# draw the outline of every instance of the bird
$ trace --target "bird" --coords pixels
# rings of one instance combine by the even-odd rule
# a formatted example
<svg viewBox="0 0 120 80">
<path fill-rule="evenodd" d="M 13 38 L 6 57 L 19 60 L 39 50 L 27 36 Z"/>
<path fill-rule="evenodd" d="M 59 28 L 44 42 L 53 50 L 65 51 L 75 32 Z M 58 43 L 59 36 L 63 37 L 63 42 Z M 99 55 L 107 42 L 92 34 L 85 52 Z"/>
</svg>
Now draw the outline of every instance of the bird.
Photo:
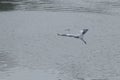
<svg viewBox="0 0 120 80">
<path fill-rule="evenodd" d="M 85 43 L 86 45 L 87 43 L 83 38 L 86 33 L 88 30 L 89 29 L 82 29 L 81 31 L 80 29 L 80 34 L 74 35 L 76 34 L 61 34 L 57 33 L 58 37 L 59 36 L 71 37 L 79 39 Z"/>
</svg>

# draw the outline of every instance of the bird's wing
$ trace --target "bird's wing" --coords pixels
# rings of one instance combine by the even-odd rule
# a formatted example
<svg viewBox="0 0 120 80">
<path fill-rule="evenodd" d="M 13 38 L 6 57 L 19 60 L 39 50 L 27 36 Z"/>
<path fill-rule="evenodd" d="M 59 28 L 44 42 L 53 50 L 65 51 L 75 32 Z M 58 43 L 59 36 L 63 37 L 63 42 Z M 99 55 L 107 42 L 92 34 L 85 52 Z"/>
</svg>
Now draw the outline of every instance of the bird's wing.
<svg viewBox="0 0 120 80">
<path fill-rule="evenodd" d="M 79 38 L 86 44 L 88 44 L 86 42 L 83 38 Z"/>
<path fill-rule="evenodd" d="M 59 36 L 65 36 L 70 37 L 74 37 L 74 35 L 72 34 L 56 34 Z"/>
<path fill-rule="evenodd" d="M 81 32 L 83 36 L 88 30 L 89 29 L 85 29 L 81 30 Z"/>
</svg>

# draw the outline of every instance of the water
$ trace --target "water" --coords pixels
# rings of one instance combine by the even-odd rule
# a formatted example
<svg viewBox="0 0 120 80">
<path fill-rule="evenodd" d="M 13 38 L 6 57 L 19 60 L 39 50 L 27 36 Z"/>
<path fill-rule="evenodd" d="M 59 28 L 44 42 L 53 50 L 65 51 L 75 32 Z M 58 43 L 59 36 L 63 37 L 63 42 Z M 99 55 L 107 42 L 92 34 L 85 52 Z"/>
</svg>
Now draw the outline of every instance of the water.
<svg viewBox="0 0 120 80">
<path fill-rule="evenodd" d="M 100 13 L 104 14 L 119 13 L 120 5 L 120 1 L 118 0 L 113 0 L 115 1 L 109 0 L 93 0 L 95 1 L 91 0 L 73 0 L 75 1 L 69 0 L 10 0 L 12 1 L 5 0 L 1 0 L 0 3 L 0 11 L 5 11 L 18 10 L 33 11 L 42 11 L 40 10 L 49 11 L 60 11 L 64 12 L 62 11 L 73 12 L 85 12 Z"/>
<path fill-rule="evenodd" d="M 105 79 L 109 78 L 109 80 L 120 80 L 120 35 L 120 15 L 107 15 L 110 14 L 120 14 L 120 1 L 118 0 L 60 0 L 0 0 L 0 80 L 1 80 L 1 76 L 9 78 L 5 80 L 18 80 L 20 79 L 25 80 L 29 78 L 28 75 L 32 79 L 37 77 L 41 80 L 45 79 L 46 80 L 50 80 L 48 76 L 53 77 L 52 80 L 53 80 L 56 75 L 58 76 L 56 80 L 78 80 L 86 78 L 85 80 L 96 80 Z M 89 29 L 88 33 L 83 37 L 87 41 L 87 45 L 84 45 L 81 41 L 77 39 L 71 38 L 60 37 L 55 34 L 60 33 L 75 33 L 79 32 L 82 28 L 87 28 Z M 13 72 L 12 76 L 7 76 L 7 70 L 9 74 L 9 72 Z M 33 69 L 45 70 L 45 76 L 43 71 L 38 71 Z M 52 72 L 55 76 L 50 75 Z M 71 31 L 67 31 L 68 28 Z"/>
</svg>

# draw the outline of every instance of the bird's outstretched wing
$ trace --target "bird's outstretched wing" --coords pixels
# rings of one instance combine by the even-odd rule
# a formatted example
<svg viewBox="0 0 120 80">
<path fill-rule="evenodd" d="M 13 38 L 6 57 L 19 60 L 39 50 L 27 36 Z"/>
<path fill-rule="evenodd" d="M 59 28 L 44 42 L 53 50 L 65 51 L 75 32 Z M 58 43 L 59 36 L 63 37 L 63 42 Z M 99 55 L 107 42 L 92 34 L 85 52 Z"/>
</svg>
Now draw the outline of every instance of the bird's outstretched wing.
<svg viewBox="0 0 120 80">
<path fill-rule="evenodd" d="M 82 29 L 81 32 L 83 36 L 88 30 L 89 29 Z"/>
<path fill-rule="evenodd" d="M 75 37 L 74 36 L 73 34 L 59 34 L 59 33 L 56 35 L 61 36 L 71 37 Z"/>
</svg>

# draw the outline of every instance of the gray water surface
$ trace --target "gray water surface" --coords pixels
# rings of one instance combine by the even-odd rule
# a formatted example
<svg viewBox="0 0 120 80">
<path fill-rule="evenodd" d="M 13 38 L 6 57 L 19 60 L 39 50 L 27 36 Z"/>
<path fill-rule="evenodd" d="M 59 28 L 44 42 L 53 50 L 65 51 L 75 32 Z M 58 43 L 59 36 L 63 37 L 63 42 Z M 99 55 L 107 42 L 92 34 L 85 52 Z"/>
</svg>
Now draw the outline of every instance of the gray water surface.
<svg viewBox="0 0 120 80">
<path fill-rule="evenodd" d="M 0 80 L 2 80 L 1 76 L 6 75 L 4 80 L 32 80 L 38 78 L 38 80 L 78 80 L 86 78 L 85 80 L 120 80 L 120 22 L 120 15 L 107 15 L 110 14 L 120 14 L 120 1 L 118 0 L 60 0 L 0 0 L 0 57 Z M 78 39 L 62 37 L 55 35 L 58 33 L 79 33 L 80 30 L 85 28 L 90 29 L 83 38 L 87 41 L 87 45 L 84 44 Z M 10 72 L 14 73 L 9 76 L 6 74 Z M 66 31 L 64 30 L 70 29 L 70 31 Z M 44 69 L 46 71 L 40 71 Z M 51 75 L 55 74 L 55 76 Z"/>
<path fill-rule="evenodd" d="M 120 1 L 118 0 L 113 1 L 111 0 L 93 0 L 95 1 L 89 0 L 73 0 L 75 1 L 69 0 L 60 0 L 62 1 L 58 0 L 9 0 L 11 1 L 5 0 L 1 0 L 0 3 L 0 11 L 4 11 L 17 10 L 38 11 L 44 10 L 45 11 L 62 11 L 77 12 L 90 12 L 95 13 L 110 14 L 114 12 L 115 14 L 116 12 L 119 13 L 120 7 Z"/>
</svg>

